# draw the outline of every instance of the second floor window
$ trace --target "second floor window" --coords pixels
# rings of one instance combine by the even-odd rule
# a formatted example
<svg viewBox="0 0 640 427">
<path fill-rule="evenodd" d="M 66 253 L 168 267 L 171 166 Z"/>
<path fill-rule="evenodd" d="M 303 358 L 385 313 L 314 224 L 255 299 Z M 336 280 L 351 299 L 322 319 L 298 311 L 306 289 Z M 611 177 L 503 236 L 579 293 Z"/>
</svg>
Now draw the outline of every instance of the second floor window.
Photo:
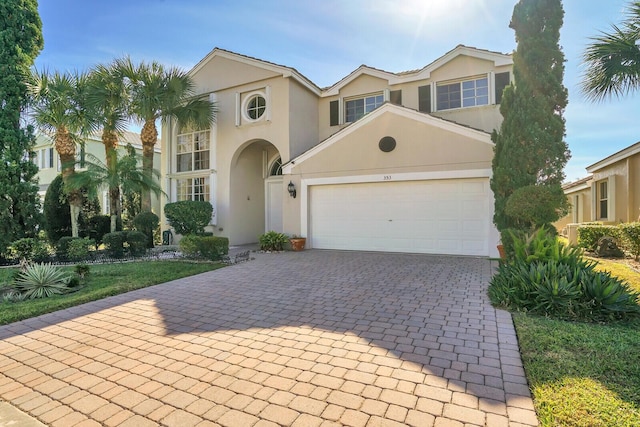
<svg viewBox="0 0 640 427">
<path fill-rule="evenodd" d="M 345 103 L 345 123 L 353 122 L 361 118 L 366 114 L 371 112 L 380 106 L 384 103 L 384 98 L 382 94 L 378 94 L 361 98 L 348 100 Z"/>
<path fill-rule="evenodd" d="M 198 170 L 204 170 L 209 169 L 209 151 L 210 147 L 209 134 L 209 130 L 204 131 L 199 131 L 188 133 L 179 134 L 177 138 L 177 172 L 184 172 Z"/>
<path fill-rule="evenodd" d="M 488 80 L 487 76 L 482 78 L 467 80 L 453 83 L 438 85 L 436 89 L 437 91 L 437 111 L 464 107 L 469 107 L 489 104 Z"/>
</svg>

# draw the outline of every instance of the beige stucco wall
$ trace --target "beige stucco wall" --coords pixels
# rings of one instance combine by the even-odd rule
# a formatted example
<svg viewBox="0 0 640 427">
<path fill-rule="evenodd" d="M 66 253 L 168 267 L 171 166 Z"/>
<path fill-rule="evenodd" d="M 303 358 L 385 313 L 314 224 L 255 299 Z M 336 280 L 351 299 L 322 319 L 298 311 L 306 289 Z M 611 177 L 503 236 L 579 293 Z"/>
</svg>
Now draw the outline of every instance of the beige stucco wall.
<svg viewBox="0 0 640 427">
<path fill-rule="evenodd" d="M 567 224 L 587 222 L 593 221 L 591 213 L 592 206 L 591 197 L 591 188 L 589 183 L 587 188 L 576 191 L 571 191 L 566 194 L 570 209 L 568 214 L 561 218 L 553 224 L 560 234 L 566 231 Z M 576 197 L 578 203 L 576 205 Z"/>
<path fill-rule="evenodd" d="M 249 82 L 257 82 L 263 80 L 272 78 L 278 75 L 276 72 L 259 67 L 243 63 L 219 56 L 215 56 L 198 68 L 196 72 L 191 74 L 196 87 L 196 93 L 208 93 L 243 85 Z"/>
<path fill-rule="evenodd" d="M 304 161 L 292 166 L 290 175 L 285 175 L 286 184 L 291 180 L 299 190 L 304 179 L 367 175 L 376 176 L 415 173 L 444 172 L 453 174 L 464 171 L 490 169 L 493 152 L 493 144 L 472 139 L 458 133 L 389 112 L 386 112 L 374 120 L 360 127 Z M 301 230 L 301 204 L 303 200 L 299 197 L 295 199 L 286 198 L 283 215 L 285 233 L 306 235 L 306 230 Z M 393 136 L 396 140 L 396 148 L 388 153 L 382 152 L 377 145 L 383 136 Z"/>
<path fill-rule="evenodd" d="M 640 154 L 635 154 L 605 167 L 593 173 L 593 181 L 596 182 L 615 176 L 615 218 L 608 218 L 608 223 L 632 222 L 639 220 L 640 212 Z"/>
<path fill-rule="evenodd" d="M 289 127 L 290 157 L 286 159 L 282 157 L 285 162 L 299 155 L 313 147 L 319 142 L 318 137 L 318 97 L 313 93 L 293 79 L 289 79 L 289 105 Z"/>
</svg>

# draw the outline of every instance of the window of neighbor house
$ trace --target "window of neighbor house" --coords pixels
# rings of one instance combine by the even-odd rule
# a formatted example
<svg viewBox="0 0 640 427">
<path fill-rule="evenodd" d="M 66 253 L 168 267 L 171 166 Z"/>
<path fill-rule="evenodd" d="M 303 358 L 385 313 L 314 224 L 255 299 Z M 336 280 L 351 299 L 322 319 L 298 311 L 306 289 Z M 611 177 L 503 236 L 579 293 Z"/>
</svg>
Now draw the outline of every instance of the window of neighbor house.
<svg viewBox="0 0 640 427">
<path fill-rule="evenodd" d="M 345 101 L 345 122 L 348 123 L 358 120 L 366 114 L 371 112 L 380 106 L 384 103 L 384 98 L 383 93 Z"/>
<path fill-rule="evenodd" d="M 209 151 L 210 147 L 209 134 L 209 130 L 178 134 L 177 140 L 177 153 L 176 172 L 182 172 L 209 169 Z"/>
<path fill-rule="evenodd" d="M 599 219 L 608 219 L 608 183 L 606 180 L 598 183 L 597 193 L 598 201 L 598 206 L 599 210 L 598 215 Z"/>
<path fill-rule="evenodd" d="M 179 179 L 177 181 L 177 195 L 178 201 L 190 200 L 199 201 L 210 201 L 210 183 L 208 177 L 193 177 L 195 178 Z"/>
<path fill-rule="evenodd" d="M 465 107 L 470 107 L 482 105 L 488 105 L 489 101 L 488 77 L 477 78 L 453 83 L 441 84 L 437 85 L 436 89 L 437 97 L 437 110 L 444 110 Z"/>
</svg>

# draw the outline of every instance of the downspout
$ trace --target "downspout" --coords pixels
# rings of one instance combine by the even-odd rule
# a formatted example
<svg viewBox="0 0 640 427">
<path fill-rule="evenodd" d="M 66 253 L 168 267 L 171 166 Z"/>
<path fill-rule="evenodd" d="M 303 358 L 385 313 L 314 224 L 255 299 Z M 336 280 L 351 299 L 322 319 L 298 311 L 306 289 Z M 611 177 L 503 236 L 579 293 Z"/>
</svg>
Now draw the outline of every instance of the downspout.
<svg viewBox="0 0 640 427">
<path fill-rule="evenodd" d="M 631 158 L 627 157 L 626 162 L 626 176 L 627 206 L 627 213 L 625 222 L 629 222 L 633 221 L 632 218 L 633 195 L 633 193 L 631 186 L 631 176 L 630 159 Z"/>
</svg>

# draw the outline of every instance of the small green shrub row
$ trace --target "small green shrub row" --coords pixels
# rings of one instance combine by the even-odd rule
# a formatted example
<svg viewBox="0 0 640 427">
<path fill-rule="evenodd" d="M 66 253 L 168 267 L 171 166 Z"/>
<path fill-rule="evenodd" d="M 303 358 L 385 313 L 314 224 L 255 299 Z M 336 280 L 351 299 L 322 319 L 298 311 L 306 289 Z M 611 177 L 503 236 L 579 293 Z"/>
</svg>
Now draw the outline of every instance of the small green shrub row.
<svg viewBox="0 0 640 427">
<path fill-rule="evenodd" d="M 61 260 L 80 261 L 88 258 L 92 247 L 95 247 L 95 241 L 87 237 L 83 238 L 76 238 L 68 236 L 64 236 L 57 242 L 55 250 L 56 250 L 56 256 Z"/>
<path fill-rule="evenodd" d="M 124 256 L 126 243 L 130 255 L 135 256 L 141 256 L 146 252 L 148 239 L 144 233 L 137 231 L 120 231 L 118 232 L 108 233 L 104 235 L 103 239 L 108 255 L 115 258 L 120 258 Z"/>
<path fill-rule="evenodd" d="M 225 237 L 209 236 L 187 235 L 182 237 L 179 244 L 182 252 L 186 257 L 199 258 L 209 260 L 220 260 L 223 256 L 228 254 L 229 250 L 229 240 Z"/>
<path fill-rule="evenodd" d="M 21 260 L 24 259 L 28 261 L 35 261 L 37 262 L 49 259 L 51 253 L 49 245 L 43 240 L 35 238 L 23 238 L 13 242 L 10 247 L 10 253 L 16 258 Z"/>
<path fill-rule="evenodd" d="M 637 259 L 640 255 L 640 222 L 633 222 L 629 223 L 623 223 L 616 225 L 604 225 L 600 223 L 588 223 L 582 224 L 577 228 L 578 238 L 578 245 L 589 250 L 595 250 L 599 239 L 605 236 L 610 236 L 616 238 L 622 248 L 632 253 Z"/>
<path fill-rule="evenodd" d="M 518 235 L 512 233 L 513 256 L 509 261 L 501 264 L 490 282 L 488 294 L 493 304 L 515 311 L 525 311 L 561 319 L 592 321 L 628 320 L 640 317 L 640 295 L 632 291 L 628 284 L 606 272 L 596 272 L 594 262 L 583 259 L 579 248 L 563 246 L 554 236 L 541 229 L 530 235 Z"/>
<path fill-rule="evenodd" d="M 274 231 L 269 231 L 259 236 L 259 241 L 260 249 L 264 251 L 282 251 L 289 240 L 285 234 Z"/>
</svg>

